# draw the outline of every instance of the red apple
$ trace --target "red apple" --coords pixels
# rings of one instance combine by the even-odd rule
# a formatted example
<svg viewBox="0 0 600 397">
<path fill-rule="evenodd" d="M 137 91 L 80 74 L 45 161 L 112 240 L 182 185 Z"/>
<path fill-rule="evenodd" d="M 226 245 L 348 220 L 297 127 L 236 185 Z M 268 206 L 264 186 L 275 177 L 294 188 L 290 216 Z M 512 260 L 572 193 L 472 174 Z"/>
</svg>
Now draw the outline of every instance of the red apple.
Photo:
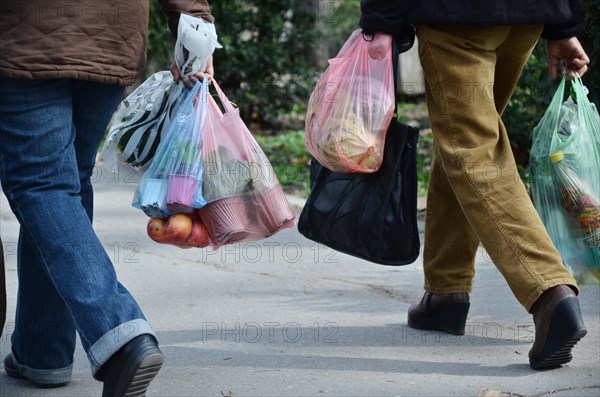
<svg viewBox="0 0 600 397">
<path fill-rule="evenodd" d="M 196 212 L 193 217 L 193 224 L 191 233 L 186 243 L 194 247 L 200 248 L 204 248 L 208 246 L 210 242 L 208 234 L 206 227 Z"/>
<path fill-rule="evenodd" d="M 175 214 L 168 218 L 165 224 L 165 236 L 168 243 L 177 244 L 184 244 L 190 235 L 192 230 L 192 220 L 190 216 L 186 214 Z"/>
<path fill-rule="evenodd" d="M 165 220 L 160 218 L 152 218 L 148 221 L 147 228 L 147 233 L 150 238 L 154 241 L 160 243 L 164 243 L 166 242 L 164 226 L 165 224 Z"/>
</svg>

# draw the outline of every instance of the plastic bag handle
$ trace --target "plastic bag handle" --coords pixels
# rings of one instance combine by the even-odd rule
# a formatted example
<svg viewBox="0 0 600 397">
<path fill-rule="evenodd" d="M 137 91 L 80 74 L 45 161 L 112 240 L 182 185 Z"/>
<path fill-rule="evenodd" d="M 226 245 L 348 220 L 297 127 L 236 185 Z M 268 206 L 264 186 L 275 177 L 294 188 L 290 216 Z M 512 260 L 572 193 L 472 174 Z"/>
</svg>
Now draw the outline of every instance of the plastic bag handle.
<svg viewBox="0 0 600 397">
<path fill-rule="evenodd" d="M 548 109 L 560 109 L 563 101 L 564 101 L 564 94 L 566 83 L 567 74 L 564 74 L 558 87 L 549 105 L 548 104 Z M 558 125 L 560 115 L 560 111 L 555 111 L 557 112 L 552 113 L 553 118 L 550 124 L 554 126 Z M 533 136 L 533 144 L 540 139 L 540 136 Z M 553 134 L 553 131 L 547 131 L 548 134 Z"/>
<path fill-rule="evenodd" d="M 207 74 L 207 75 L 215 88 L 215 89 L 224 108 L 226 113 L 234 111 L 235 109 L 222 90 L 215 79 L 211 76 Z"/>
</svg>

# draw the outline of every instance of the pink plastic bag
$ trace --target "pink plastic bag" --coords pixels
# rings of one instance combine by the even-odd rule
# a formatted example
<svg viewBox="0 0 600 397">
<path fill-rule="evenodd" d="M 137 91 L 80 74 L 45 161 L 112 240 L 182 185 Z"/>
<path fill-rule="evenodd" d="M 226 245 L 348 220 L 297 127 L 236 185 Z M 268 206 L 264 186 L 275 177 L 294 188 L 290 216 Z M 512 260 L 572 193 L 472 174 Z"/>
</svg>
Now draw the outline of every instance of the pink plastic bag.
<svg viewBox="0 0 600 397">
<path fill-rule="evenodd" d="M 391 46 L 391 36 L 389 40 L 389 49 L 383 59 L 373 59 L 368 52 L 368 43 L 363 37 L 360 30 L 355 30 L 335 58 L 329 60 L 329 66 L 314 89 L 309 100 L 305 125 L 305 142 L 309 152 L 323 165 L 330 170 L 346 173 L 357 172 L 369 173 L 377 171 L 381 165 L 386 132 L 393 116 L 395 100 Z"/>
<path fill-rule="evenodd" d="M 283 229 L 291 227 L 295 224 L 295 214 L 291 209 L 268 159 L 250 132 L 217 83 L 213 79 L 213 85 L 217 92 L 225 112 L 223 113 L 212 96 L 207 96 L 208 108 L 202 131 L 203 140 L 202 153 L 204 174 L 203 179 L 203 195 L 208 203 L 197 212 L 207 230 L 213 249 L 232 242 L 253 241 L 269 237 Z"/>
</svg>

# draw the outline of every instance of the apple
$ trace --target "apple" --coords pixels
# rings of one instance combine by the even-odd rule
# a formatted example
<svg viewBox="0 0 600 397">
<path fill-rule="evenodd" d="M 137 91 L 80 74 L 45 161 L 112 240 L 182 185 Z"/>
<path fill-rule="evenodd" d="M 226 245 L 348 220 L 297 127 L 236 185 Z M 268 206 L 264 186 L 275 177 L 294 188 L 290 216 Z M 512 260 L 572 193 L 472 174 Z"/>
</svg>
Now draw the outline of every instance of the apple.
<svg viewBox="0 0 600 397">
<path fill-rule="evenodd" d="M 192 231 L 193 224 L 192 219 L 190 215 L 184 214 L 176 214 L 169 217 L 166 222 L 164 227 L 165 235 L 166 239 L 168 243 L 177 244 L 184 244 L 190 235 Z"/>
<path fill-rule="evenodd" d="M 154 241 L 160 243 L 165 243 L 166 241 L 164 225 L 165 225 L 165 220 L 160 218 L 152 218 L 148 221 L 147 228 L 147 233 L 150 238 Z"/>
<path fill-rule="evenodd" d="M 191 233 L 186 243 L 194 247 L 201 248 L 205 248 L 210 244 L 210 240 L 208 235 L 208 231 L 206 227 L 197 213 L 194 213 L 193 220 L 193 224 Z"/>
</svg>

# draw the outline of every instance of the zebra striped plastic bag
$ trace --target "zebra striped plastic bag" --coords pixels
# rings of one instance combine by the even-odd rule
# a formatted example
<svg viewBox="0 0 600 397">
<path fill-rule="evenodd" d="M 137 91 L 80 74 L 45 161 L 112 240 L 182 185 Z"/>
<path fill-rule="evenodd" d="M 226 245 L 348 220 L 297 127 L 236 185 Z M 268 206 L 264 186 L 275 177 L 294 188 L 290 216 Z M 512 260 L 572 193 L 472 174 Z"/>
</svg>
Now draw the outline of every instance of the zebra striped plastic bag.
<svg viewBox="0 0 600 397">
<path fill-rule="evenodd" d="M 168 129 L 176 110 L 183 97 L 184 87 L 183 83 L 174 81 L 170 71 L 161 71 L 154 74 L 145 81 L 121 102 L 113 116 L 107 130 L 107 136 L 101 152 L 102 163 L 110 170 L 117 173 L 120 164 L 139 168 L 147 165 L 153 157 L 162 137 Z"/>
</svg>

